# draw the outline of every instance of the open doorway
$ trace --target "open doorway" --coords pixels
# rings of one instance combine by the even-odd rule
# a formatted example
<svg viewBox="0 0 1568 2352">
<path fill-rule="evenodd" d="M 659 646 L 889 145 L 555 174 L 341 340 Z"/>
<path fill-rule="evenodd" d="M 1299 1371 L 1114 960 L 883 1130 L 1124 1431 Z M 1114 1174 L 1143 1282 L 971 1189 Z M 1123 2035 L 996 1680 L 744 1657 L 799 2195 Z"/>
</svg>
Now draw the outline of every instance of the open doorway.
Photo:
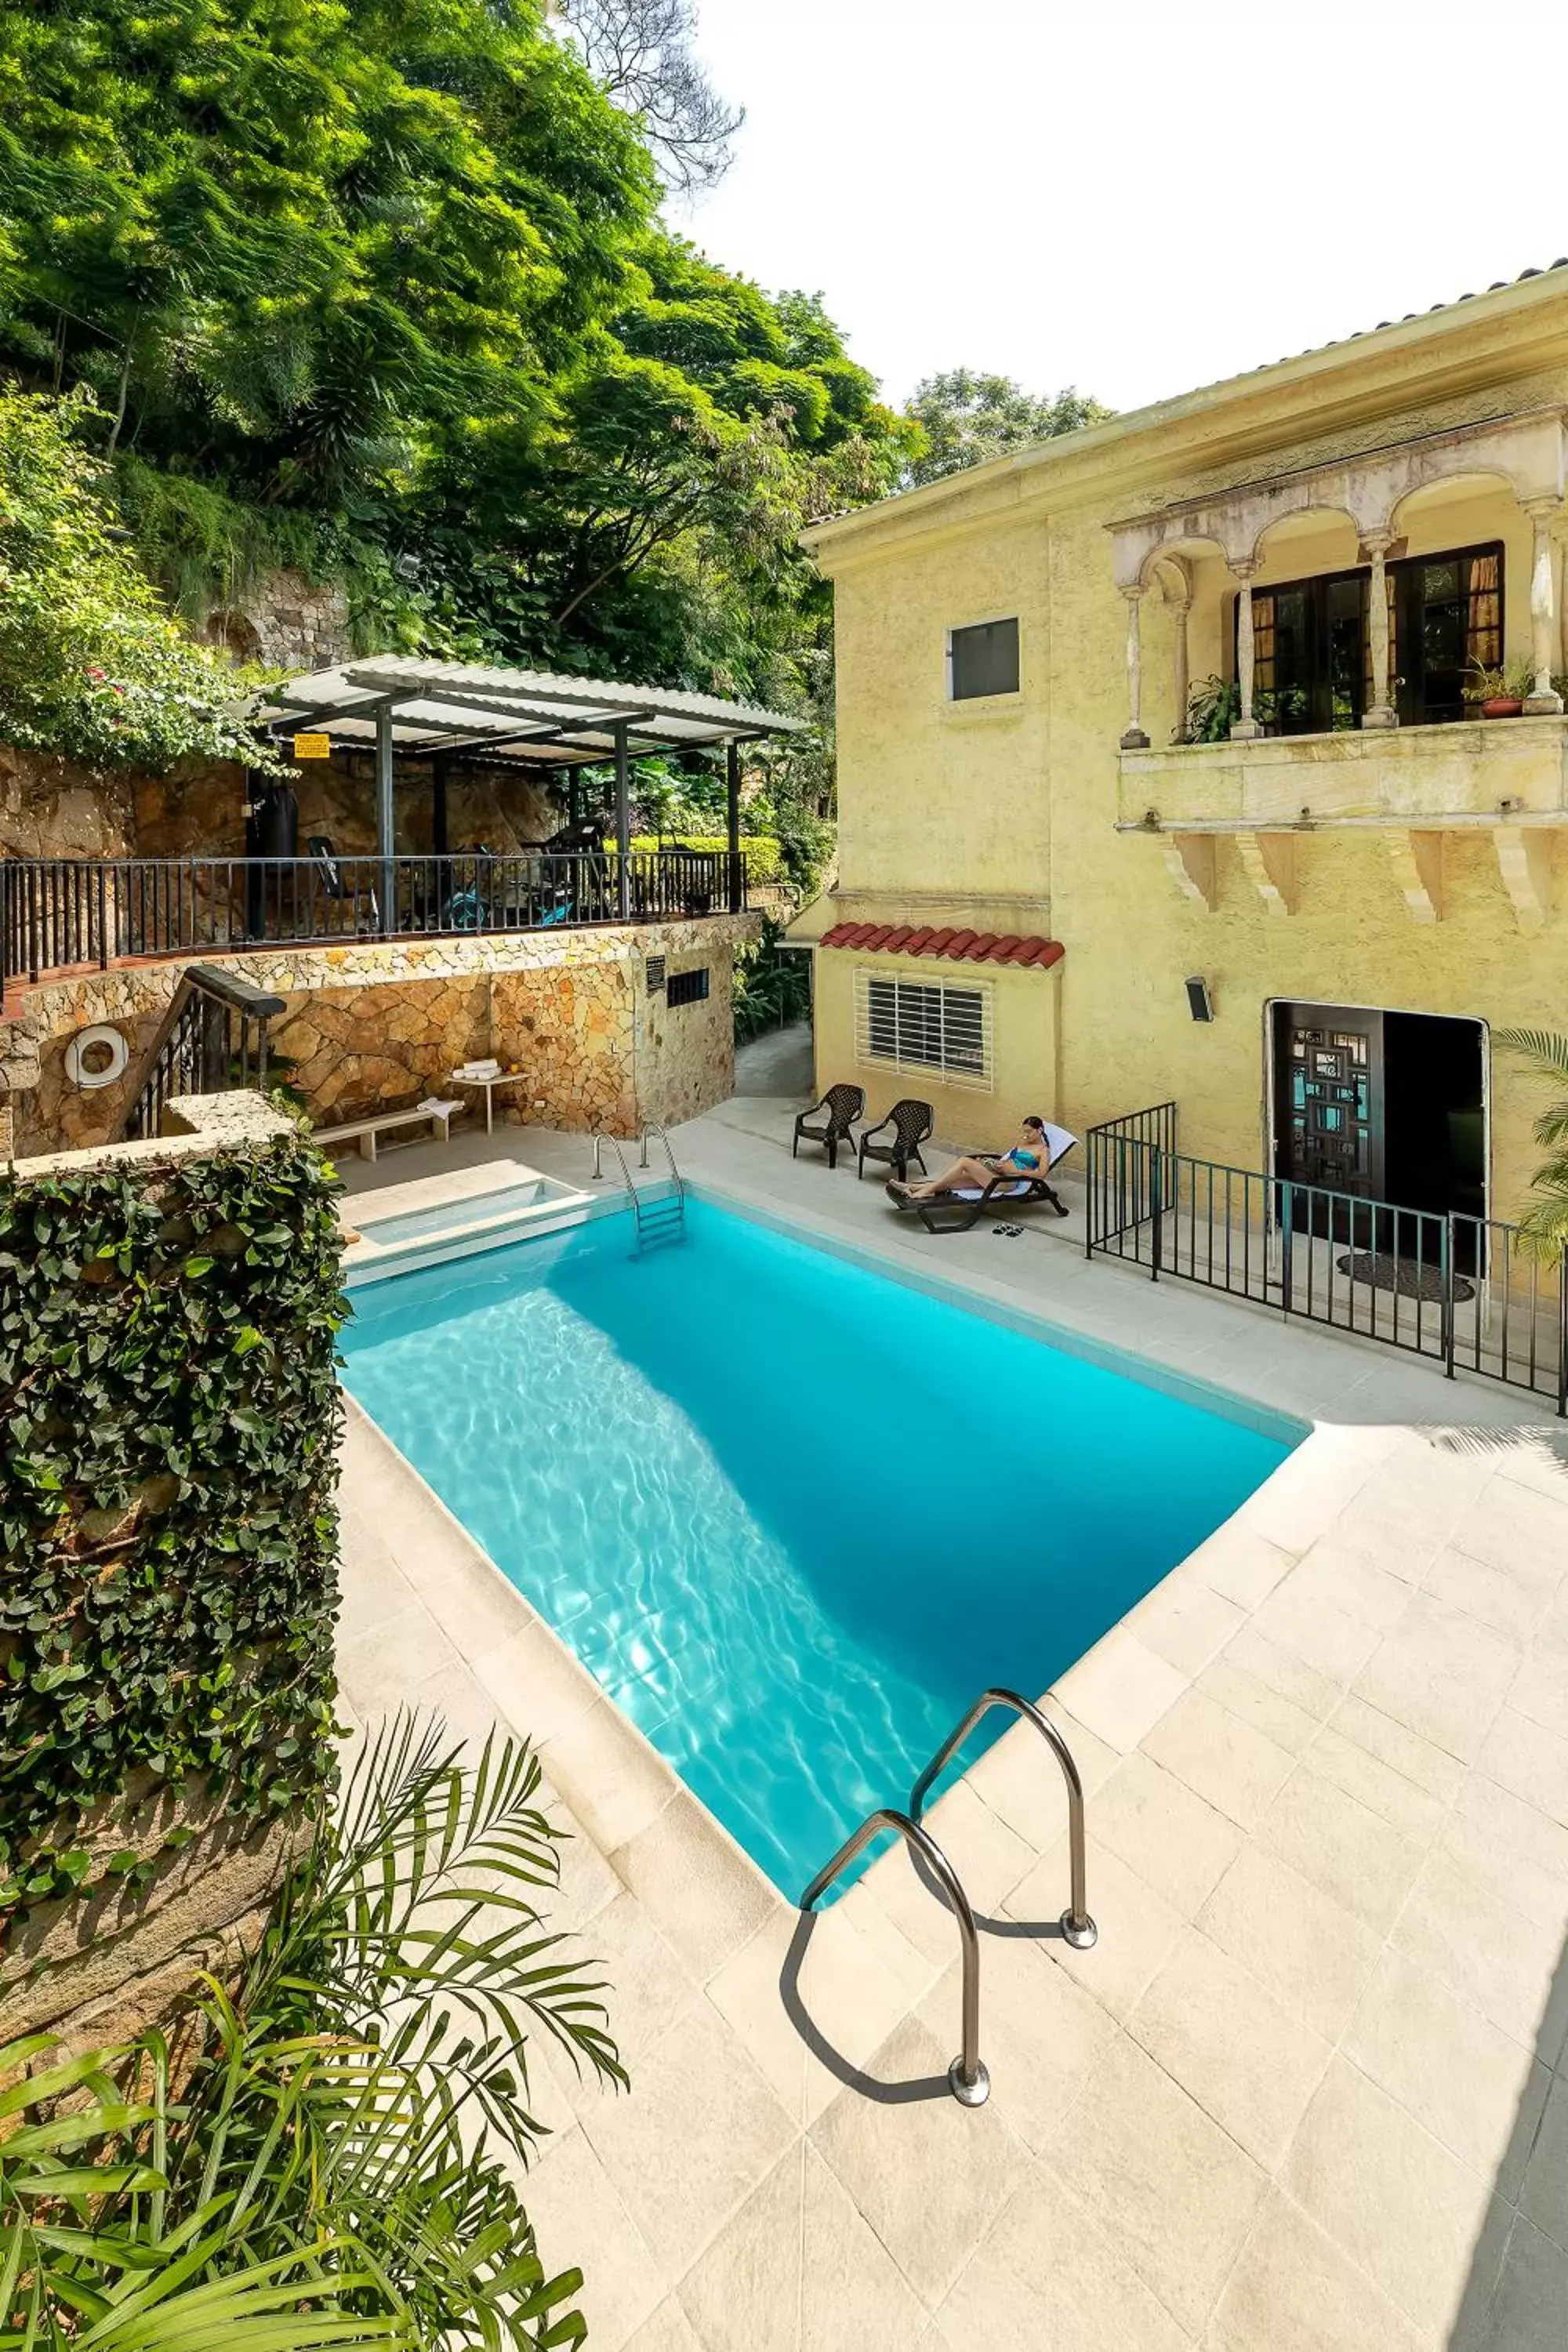
<svg viewBox="0 0 1568 2352">
<path fill-rule="evenodd" d="M 1277 1176 L 1435 1214 L 1486 1215 L 1485 1030 L 1478 1019 L 1277 1001 L 1272 1009 L 1275 1081 L 1273 1158 Z"/>
</svg>

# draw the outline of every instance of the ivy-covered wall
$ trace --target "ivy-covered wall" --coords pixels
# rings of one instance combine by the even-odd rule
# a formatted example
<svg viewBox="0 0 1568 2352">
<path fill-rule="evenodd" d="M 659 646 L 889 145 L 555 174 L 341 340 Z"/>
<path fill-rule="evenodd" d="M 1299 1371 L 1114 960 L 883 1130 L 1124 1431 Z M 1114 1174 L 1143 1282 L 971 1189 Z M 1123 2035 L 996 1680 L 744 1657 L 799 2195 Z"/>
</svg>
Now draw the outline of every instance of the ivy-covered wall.
<svg viewBox="0 0 1568 2352">
<path fill-rule="evenodd" d="M 0 2018 L 12 1990 L 73 1949 L 113 1937 L 163 1895 L 190 1895 L 194 1864 L 247 1853 L 248 1871 L 331 1772 L 336 1539 L 337 1331 L 343 1311 L 331 1169 L 255 1097 L 226 1098 L 229 1143 L 195 1137 L 33 1164 L 0 1180 Z"/>
</svg>

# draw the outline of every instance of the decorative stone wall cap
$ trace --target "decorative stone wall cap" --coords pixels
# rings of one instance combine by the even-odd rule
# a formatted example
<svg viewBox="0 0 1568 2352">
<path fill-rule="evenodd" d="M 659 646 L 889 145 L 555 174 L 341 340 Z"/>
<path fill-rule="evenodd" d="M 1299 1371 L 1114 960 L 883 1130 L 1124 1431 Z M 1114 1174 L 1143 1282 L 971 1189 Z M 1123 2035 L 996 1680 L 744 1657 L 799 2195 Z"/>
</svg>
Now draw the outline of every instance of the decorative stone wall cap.
<svg viewBox="0 0 1568 2352">
<path fill-rule="evenodd" d="M 15 1161 L 12 1173 L 24 1180 L 85 1169 L 173 1164 L 240 1144 L 268 1142 L 293 1133 L 293 1123 L 257 1094 L 237 1092 L 216 1096 L 181 1097 L 164 1111 L 172 1130 L 158 1138 L 48 1154 Z"/>
</svg>

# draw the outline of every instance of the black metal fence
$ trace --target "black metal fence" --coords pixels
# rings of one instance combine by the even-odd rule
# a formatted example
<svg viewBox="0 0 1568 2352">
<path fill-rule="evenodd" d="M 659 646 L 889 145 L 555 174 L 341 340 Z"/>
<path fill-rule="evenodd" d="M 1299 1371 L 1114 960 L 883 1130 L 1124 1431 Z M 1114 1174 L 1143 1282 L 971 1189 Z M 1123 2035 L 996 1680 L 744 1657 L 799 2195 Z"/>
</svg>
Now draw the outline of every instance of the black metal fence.
<svg viewBox="0 0 1568 2352">
<path fill-rule="evenodd" d="M 133 1078 L 130 1102 L 119 1129 L 120 1138 L 151 1139 L 160 1135 L 164 1107 L 177 1097 L 219 1093 L 252 1087 L 264 1090 L 268 1078 L 269 1023 L 286 1010 L 282 997 L 262 993 L 222 972 L 193 965 L 183 974 L 169 1008 Z"/>
<path fill-rule="evenodd" d="M 595 924 L 674 919 L 744 908 L 747 880 L 743 856 L 675 848 L 619 856 L 616 853 L 226 858 L 90 860 L 0 860 L 0 982 L 71 967 L 106 967 L 121 960 L 268 945 L 308 945 L 359 939 L 489 934 Z"/>
<path fill-rule="evenodd" d="M 1413 1352 L 1440 1365 L 1448 1377 L 1462 1369 L 1529 1390 L 1568 1415 L 1568 1261 L 1548 1266 L 1521 1245 L 1517 1227 L 1501 1221 L 1456 1213 L 1437 1213 L 1198 1159 L 1177 1150 L 1177 1106 L 1166 1102 L 1094 1127 L 1087 1133 L 1087 1250 L 1147 1269 L 1151 1278 L 1175 1277 Z"/>
</svg>

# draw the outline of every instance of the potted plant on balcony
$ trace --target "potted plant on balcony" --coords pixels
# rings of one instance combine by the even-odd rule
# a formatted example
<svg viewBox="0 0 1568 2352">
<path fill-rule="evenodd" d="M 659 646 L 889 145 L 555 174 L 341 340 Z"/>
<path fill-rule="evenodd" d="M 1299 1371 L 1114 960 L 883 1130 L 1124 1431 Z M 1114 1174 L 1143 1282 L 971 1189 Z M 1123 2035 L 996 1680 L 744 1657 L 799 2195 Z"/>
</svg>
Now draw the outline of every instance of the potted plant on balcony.
<svg viewBox="0 0 1568 2352">
<path fill-rule="evenodd" d="M 1479 705 L 1481 717 L 1489 719 L 1516 717 L 1521 714 L 1525 700 L 1533 690 L 1533 667 L 1528 660 L 1521 659 L 1491 667 L 1477 661 L 1470 664 L 1471 677 L 1462 689 L 1465 701 Z"/>
</svg>

